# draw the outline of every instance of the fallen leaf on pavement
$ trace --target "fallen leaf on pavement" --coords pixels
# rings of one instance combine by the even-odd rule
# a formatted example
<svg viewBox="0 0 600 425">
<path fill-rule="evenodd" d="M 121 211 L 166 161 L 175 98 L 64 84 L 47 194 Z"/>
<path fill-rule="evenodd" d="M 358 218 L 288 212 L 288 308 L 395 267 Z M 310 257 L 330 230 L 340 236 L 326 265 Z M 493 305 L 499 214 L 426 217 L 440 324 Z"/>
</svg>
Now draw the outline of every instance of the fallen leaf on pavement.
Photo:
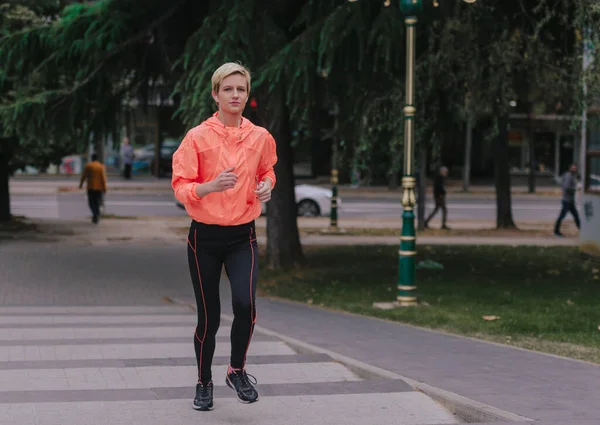
<svg viewBox="0 0 600 425">
<path fill-rule="evenodd" d="M 487 321 L 493 321 L 498 320 L 501 318 L 498 316 L 490 315 L 492 316 L 483 316 L 483 319 Z"/>
</svg>

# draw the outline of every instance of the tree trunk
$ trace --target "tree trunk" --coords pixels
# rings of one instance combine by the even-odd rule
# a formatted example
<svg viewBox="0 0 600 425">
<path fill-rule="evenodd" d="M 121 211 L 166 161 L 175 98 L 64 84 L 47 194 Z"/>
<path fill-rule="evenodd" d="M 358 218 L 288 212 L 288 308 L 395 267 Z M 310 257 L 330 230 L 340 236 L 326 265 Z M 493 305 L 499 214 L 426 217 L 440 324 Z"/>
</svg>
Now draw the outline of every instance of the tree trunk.
<svg viewBox="0 0 600 425">
<path fill-rule="evenodd" d="M 495 172 L 496 195 L 497 207 L 497 228 L 516 228 L 512 215 L 511 200 L 511 193 L 510 172 L 508 162 L 508 114 L 502 114 L 499 119 L 499 130 L 494 142 Z"/>
<path fill-rule="evenodd" d="M 465 151 L 463 173 L 463 192 L 468 192 L 469 190 L 471 169 L 472 138 L 474 123 L 473 115 L 470 112 L 467 119 L 466 130 L 466 136 Z"/>
<path fill-rule="evenodd" d="M 531 138 L 529 141 L 529 146 L 530 166 L 528 178 L 528 193 L 536 193 L 536 175 L 535 177 L 536 169 L 536 164 L 535 155 L 534 142 Z"/>
<path fill-rule="evenodd" d="M 532 127 L 531 117 L 530 115 L 528 122 L 528 129 L 527 136 L 528 140 L 529 156 L 529 164 L 528 187 L 528 193 L 535 193 L 536 189 L 536 172 L 537 164 L 535 154 L 535 146 L 534 135 Z"/>
<path fill-rule="evenodd" d="M 393 169 L 389 176 L 388 183 L 388 190 L 392 191 L 398 189 L 399 183 L 399 172 L 394 169 Z M 394 160 L 391 161 L 394 162 Z"/>
<path fill-rule="evenodd" d="M 318 177 L 322 168 L 320 159 L 322 156 L 321 130 L 320 111 L 321 99 L 319 90 L 316 88 L 317 84 L 316 77 L 313 77 L 310 81 L 310 87 L 312 98 L 308 105 L 309 111 L 309 125 L 311 161 L 311 177 L 314 178 Z"/>
<path fill-rule="evenodd" d="M 18 142 L 17 137 L 0 137 L 0 222 L 7 222 L 12 219 L 10 201 L 9 181 L 10 177 L 10 172 L 9 163 L 11 159 Z"/>
<path fill-rule="evenodd" d="M 527 121 L 527 146 L 529 149 L 529 175 L 527 181 L 529 188 L 529 193 L 535 193 L 535 170 L 537 167 L 537 162 L 535 156 L 535 141 L 533 137 L 533 127 L 531 117 L 532 112 L 533 114 L 533 107 L 530 102 L 528 105 L 529 115 Z"/>
<path fill-rule="evenodd" d="M 10 196 L 9 191 L 9 155 L 5 148 L 0 145 L 0 222 L 6 222 L 11 220 Z"/>
<path fill-rule="evenodd" d="M 106 162 L 105 161 L 105 157 L 104 140 L 103 135 L 100 130 L 96 129 L 93 133 L 93 140 L 94 152 L 98 157 L 98 161 L 102 163 Z"/>
<path fill-rule="evenodd" d="M 304 264 L 304 257 L 300 240 L 297 219 L 297 210 L 295 198 L 295 179 L 293 171 L 293 149 L 291 145 L 291 132 L 288 109 L 285 103 L 285 93 L 280 85 L 269 97 L 268 109 L 269 125 L 268 129 L 276 140 L 278 160 L 275 169 L 277 183 L 267 208 L 267 264 L 270 269 L 288 269 Z"/>
</svg>

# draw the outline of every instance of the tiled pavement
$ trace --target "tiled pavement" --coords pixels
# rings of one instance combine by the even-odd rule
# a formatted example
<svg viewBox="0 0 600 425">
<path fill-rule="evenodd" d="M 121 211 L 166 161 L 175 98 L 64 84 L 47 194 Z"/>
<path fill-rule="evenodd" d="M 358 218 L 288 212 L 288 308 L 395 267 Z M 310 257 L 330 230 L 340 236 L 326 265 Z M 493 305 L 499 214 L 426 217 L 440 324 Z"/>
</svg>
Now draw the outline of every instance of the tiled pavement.
<svg viewBox="0 0 600 425">
<path fill-rule="evenodd" d="M 208 421 L 212 424 L 363 424 L 447 424 L 460 422 L 423 393 L 415 391 L 403 381 L 359 374 L 325 354 L 300 352 L 275 336 L 257 331 L 248 354 L 248 371 L 259 379 L 260 402 L 252 405 L 238 404 L 234 392 L 225 386 L 224 375 L 228 359 L 230 322 L 225 316 L 219 331 L 213 371 L 215 386 L 215 411 L 198 413 L 191 408 L 196 372 L 192 341 L 195 313 L 185 306 L 158 306 L 0 307 L 0 425 L 152 425 L 156 424 L 185 425 Z"/>
</svg>

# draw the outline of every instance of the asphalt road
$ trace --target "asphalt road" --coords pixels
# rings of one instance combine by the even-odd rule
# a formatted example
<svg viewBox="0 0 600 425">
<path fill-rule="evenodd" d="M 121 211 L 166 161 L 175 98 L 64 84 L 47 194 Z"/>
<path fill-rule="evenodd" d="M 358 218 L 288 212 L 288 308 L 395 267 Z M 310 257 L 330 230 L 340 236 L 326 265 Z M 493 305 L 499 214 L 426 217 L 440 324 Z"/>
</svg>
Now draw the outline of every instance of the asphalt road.
<svg viewBox="0 0 600 425">
<path fill-rule="evenodd" d="M 84 191 L 49 195 L 13 195 L 11 201 L 13 214 L 35 218 L 70 219 L 87 217 L 90 215 Z M 185 212 L 176 207 L 172 196 L 166 193 L 141 193 L 131 194 L 114 192 L 107 195 L 105 202 L 105 213 L 120 216 L 184 216 Z M 371 199 L 356 197 L 344 197 L 339 217 L 358 218 L 393 218 L 402 216 L 402 208 L 400 201 L 387 198 Z M 448 199 L 449 220 L 495 220 L 496 214 L 495 200 L 490 197 L 486 198 L 455 195 Z M 513 200 L 513 216 L 516 221 L 554 221 L 560 210 L 560 202 L 559 198 L 544 197 L 520 199 L 516 196 Z M 433 209 L 433 204 L 428 201 L 427 214 Z"/>
</svg>

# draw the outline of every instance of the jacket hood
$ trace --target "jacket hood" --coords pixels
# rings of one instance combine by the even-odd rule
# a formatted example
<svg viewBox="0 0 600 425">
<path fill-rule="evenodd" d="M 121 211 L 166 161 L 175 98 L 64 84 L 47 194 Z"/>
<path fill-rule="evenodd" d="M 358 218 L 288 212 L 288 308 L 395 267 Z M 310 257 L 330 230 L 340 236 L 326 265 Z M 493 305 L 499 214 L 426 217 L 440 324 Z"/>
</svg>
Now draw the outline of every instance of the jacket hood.
<svg viewBox="0 0 600 425">
<path fill-rule="evenodd" d="M 206 126 L 216 133 L 222 137 L 226 137 L 231 134 L 234 133 L 240 136 L 239 141 L 243 141 L 256 127 L 248 118 L 242 117 L 241 123 L 240 127 L 228 127 L 221 122 L 218 118 L 218 112 L 214 112 L 213 116 L 203 122 L 201 126 Z"/>
</svg>

